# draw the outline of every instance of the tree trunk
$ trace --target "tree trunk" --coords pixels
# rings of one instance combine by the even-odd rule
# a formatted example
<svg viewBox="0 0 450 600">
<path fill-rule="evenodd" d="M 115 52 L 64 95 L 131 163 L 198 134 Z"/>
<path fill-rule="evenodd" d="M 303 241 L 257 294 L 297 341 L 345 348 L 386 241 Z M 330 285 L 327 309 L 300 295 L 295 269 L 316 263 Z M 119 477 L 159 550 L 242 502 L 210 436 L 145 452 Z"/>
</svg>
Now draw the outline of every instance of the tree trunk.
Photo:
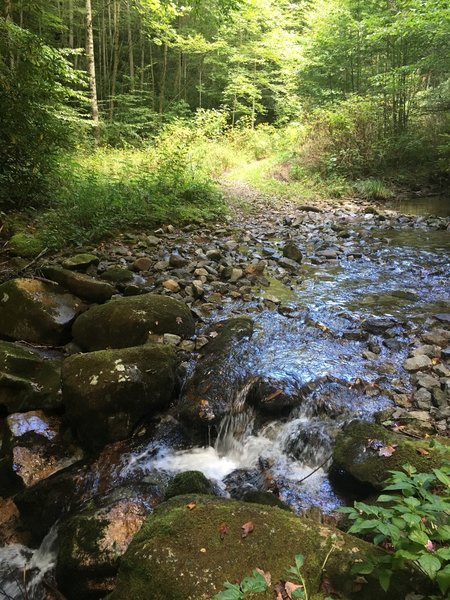
<svg viewBox="0 0 450 600">
<path fill-rule="evenodd" d="M 131 0 L 128 0 L 127 5 L 127 19 L 128 41 L 129 64 L 130 84 L 130 88 L 133 93 L 135 90 L 135 80 L 134 61 L 132 32 L 131 19 L 131 13 L 130 8 Z"/>
<path fill-rule="evenodd" d="M 89 83 L 91 103 L 91 111 L 93 126 L 93 133 L 95 145 L 96 147 L 99 143 L 100 139 L 99 118 L 97 98 L 95 64 L 94 45 L 92 16 L 92 9 L 91 0 L 86 0 L 86 51 L 89 79 Z"/>
<path fill-rule="evenodd" d="M 165 96 L 165 92 L 167 72 L 167 62 L 168 48 L 166 42 L 163 47 L 163 64 L 161 78 L 160 86 L 159 107 L 159 114 L 163 114 L 164 110 Z"/>
<path fill-rule="evenodd" d="M 110 109 L 109 113 L 109 117 L 110 121 L 112 121 L 114 113 L 117 79 L 119 59 L 119 51 L 120 31 L 119 27 L 120 23 L 120 0 L 114 0 L 114 29 L 113 52 L 113 65 L 111 87 Z"/>
</svg>

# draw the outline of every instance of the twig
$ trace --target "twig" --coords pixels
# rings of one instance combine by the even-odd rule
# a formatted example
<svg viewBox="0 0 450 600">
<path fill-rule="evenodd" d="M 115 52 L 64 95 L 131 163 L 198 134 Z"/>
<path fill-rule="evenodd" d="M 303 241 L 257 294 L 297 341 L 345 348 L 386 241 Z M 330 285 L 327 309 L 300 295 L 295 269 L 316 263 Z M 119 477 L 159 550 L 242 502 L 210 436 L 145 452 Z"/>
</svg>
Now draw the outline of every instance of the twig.
<svg viewBox="0 0 450 600">
<path fill-rule="evenodd" d="M 297 484 L 299 484 L 303 482 L 310 477 L 319 470 L 323 467 L 324 467 L 327 462 L 332 459 L 332 455 L 330 455 L 327 459 L 312 471 L 307 475 L 298 481 L 297 480 Z"/>
<path fill-rule="evenodd" d="M 20 268 L 20 272 L 23 272 L 35 263 L 48 251 L 48 247 L 46 247 L 29 263 L 21 269 Z"/>
</svg>

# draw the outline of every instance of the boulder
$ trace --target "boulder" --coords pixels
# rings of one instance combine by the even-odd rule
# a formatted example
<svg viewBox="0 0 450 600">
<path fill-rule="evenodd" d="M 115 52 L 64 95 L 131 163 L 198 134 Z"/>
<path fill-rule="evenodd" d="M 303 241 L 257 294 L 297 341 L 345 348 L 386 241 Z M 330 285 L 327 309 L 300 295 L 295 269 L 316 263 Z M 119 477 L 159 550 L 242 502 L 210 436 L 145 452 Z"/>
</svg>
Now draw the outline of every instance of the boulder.
<svg viewBox="0 0 450 600">
<path fill-rule="evenodd" d="M 132 281 L 134 279 L 134 275 L 132 271 L 126 268 L 118 267 L 111 267 L 102 273 L 101 277 L 106 280 L 116 284 L 120 283 L 124 283 Z"/>
<path fill-rule="evenodd" d="M 185 337 L 191 337 L 195 329 L 194 321 L 189 309 L 183 302 L 164 296 L 153 294 L 143 294 L 138 296 L 126 297 L 111 301 L 103 305 L 92 307 L 78 318 L 73 325 L 73 334 L 76 342 L 83 348 L 87 350 L 99 350 L 109 348 L 123 348 L 145 344 L 151 334 L 173 333 Z"/>
<path fill-rule="evenodd" d="M 425 440 L 414 440 L 387 430 L 382 426 L 358 420 L 353 420 L 342 429 L 337 437 L 333 453 L 333 469 L 341 470 L 350 475 L 358 481 L 367 484 L 378 490 L 382 489 L 390 475 L 390 470 L 401 470 L 404 464 L 411 464 L 420 472 L 427 472 L 442 465 L 443 456 L 437 451 Z"/>
<path fill-rule="evenodd" d="M 242 366 L 243 358 L 240 347 L 240 343 L 243 339 L 251 337 L 253 330 L 253 321 L 248 317 L 236 317 L 215 324 L 208 333 L 211 341 L 202 348 L 203 355 L 199 360 L 192 376 L 186 384 L 184 393 L 179 404 L 179 414 L 181 419 L 191 424 L 202 426 L 213 423 L 218 424 L 224 415 L 231 409 L 231 405 L 234 395 L 234 391 L 230 389 L 229 383 L 230 379 L 239 385 L 239 379 L 242 375 Z M 247 385 L 243 379 L 242 386 Z"/>
<path fill-rule="evenodd" d="M 36 235 L 20 232 L 11 237 L 8 244 L 11 252 L 17 256 L 28 258 L 34 258 L 40 254 L 45 248 L 43 241 Z"/>
<path fill-rule="evenodd" d="M 70 340 L 70 326 L 83 307 L 82 301 L 77 297 L 66 292 L 57 285 L 53 285 L 36 279 L 17 278 L 0 285 L 0 337 L 15 340 L 21 340 L 37 344 L 60 345 Z"/>
<path fill-rule="evenodd" d="M 297 245 L 293 242 L 289 241 L 284 245 L 283 250 L 283 256 L 288 259 L 292 260 L 298 263 L 301 263 L 303 256 L 301 251 Z"/>
<path fill-rule="evenodd" d="M 212 494 L 212 484 L 201 471 L 186 471 L 176 475 L 169 485 L 166 492 L 165 498 L 167 500 L 173 497 L 186 494 Z"/>
<path fill-rule="evenodd" d="M 56 571 L 58 586 L 68 600 L 95 600 L 103 597 L 114 589 L 115 576 L 117 572 L 120 558 L 124 553 L 133 537 L 139 530 L 147 516 L 151 511 L 155 500 L 149 488 L 144 485 L 139 487 L 119 488 L 105 499 L 93 501 L 95 506 L 68 518 L 60 528 L 59 543 Z"/>
<path fill-rule="evenodd" d="M 65 259 L 62 264 L 65 269 L 76 270 L 82 270 L 92 265 L 98 265 L 100 261 L 99 257 L 93 254 L 89 253 L 80 253 Z"/>
<path fill-rule="evenodd" d="M 2 465 L 2 473 L 6 479 L 6 487 L 11 486 L 11 490 L 30 487 L 45 478 L 79 460 L 82 455 L 80 451 L 64 442 L 61 435 L 61 423 L 59 418 L 46 416 L 42 411 L 31 411 L 27 413 L 16 413 L 7 417 L 4 430 L 0 457 Z"/>
<path fill-rule="evenodd" d="M 27 411 L 37 409 L 55 409 L 61 405 L 60 381 L 60 360 L 47 360 L 41 357 L 38 353 L 16 343 L 0 341 L 0 405 L 9 413 Z"/>
<path fill-rule="evenodd" d="M 65 288 L 77 296 L 89 302 L 98 303 L 103 303 L 110 299 L 115 292 L 114 287 L 108 283 L 99 281 L 87 275 L 75 272 L 70 270 L 52 266 L 43 267 L 43 272 L 45 277 L 60 284 Z"/>
<path fill-rule="evenodd" d="M 63 402 L 69 424 L 83 445 L 90 450 L 98 450 L 108 443 L 127 438 L 132 432 L 138 422 L 167 406 L 172 399 L 175 383 L 176 354 L 173 348 L 167 345 L 148 345 L 116 350 L 106 350 L 70 356 L 62 364 L 62 384 Z"/>
<path fill-rule="evenodd" d="M 281 580 L 286 581 L 286 570 L 294 564 L 294 557 L 301 553 L 305 559 L 304 574 L 310 597 L 319 599 L 325 597 L 319 592 L 322 576 L 322 565 L 331 547 L 331 536 L 335 535 L 335 548 L 327 559 L 326 574 L 329 585 L 341 598 L 365 600 L 392 598 L 403 598 L 405 594 L 405 578 L 396 577 L 388 594 L 383 593 L 377 581 L 368 578 L 368 582 L 353 591 L 353 579 L 350 570 L 355 562 L 362 559 L 373 546 L 348 534 L 305 518 L 300 518 L 288 511 L 275 507 L 206 496 L 178 496 L 159 506 L 148 518 L 129 546 L 121 561 L 115 590 L 107 600 L 148 600 L 150 588 L 152 600 L 209 600 L 223 588 L 225 581 L 238 582 L 258 568 L 270 573 L 272 583 L 269 590 L 257 596 L 263 600 L 274 599 L 274 586 Z M 244 537 L 242 526 L 248 523 L 253 524 L 253 531 Z M 195 506 L 191 511 L 187 505 L 195 502 Z"/>
</svg>

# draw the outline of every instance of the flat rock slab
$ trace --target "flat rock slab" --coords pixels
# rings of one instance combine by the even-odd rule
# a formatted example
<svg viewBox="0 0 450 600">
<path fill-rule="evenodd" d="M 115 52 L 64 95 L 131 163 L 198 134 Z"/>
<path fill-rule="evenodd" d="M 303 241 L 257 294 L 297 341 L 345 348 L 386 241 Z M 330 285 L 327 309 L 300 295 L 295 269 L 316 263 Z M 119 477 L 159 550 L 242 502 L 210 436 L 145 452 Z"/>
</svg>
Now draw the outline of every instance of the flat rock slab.
<svg viewBox="0 0 450 600">
<path fill-rule="evenodd" d="M 99 281 L 87 275 L 75 272 L 70 270 L 52 266 L 42 268 L 45 277 L 60 284 L 75 295 L 89 302 L 98 303 L 103 303 L 110 299 L 115 292 L 115 288 L 108 283 Z"/>
<path fill-rule="evenodd" d="M 70 338 L 70 326 L 83 307 L 82 301 L 77 297 L 67 292 L 59 286 L 44 282 L 36 279 L 17 278 L 0 285 L 0 337 L 8 339 L 25 341 L 38 344 L 58 346 L 67 342 Z"/>
<path fill-rule="evenodd" d="M 76 343 L 85 350 L 99 350 L 109 348 L 123 348 L 145 344 L 152 334 L 172 333 L 183 337 L 189 337 L 194 333 L 195 327 L 194 321 L 189 309 L 183 302 L 163 295 L 151 294 L 143 294 L 138 296 L 126 297 L 111 301 L 103 305 L 92 307 L 78 318 L 75 322 L 72 330 Z"/>
<path fill-rule="evenodd" d="M 62 382 L 63 402 L 68 422 L 84 447 L 90 450 L 97 450 L 109 443 L 127 438 L 132 432 L 138 422 L 161 408 L 166 408 L 172 398 L 175 382 L 176 355 L 172 347 L 158 344 L 154 345 L 149 344 L 131 348 L 99 351 L 71 356 L 63 362 L 62 373 Z"/>
</svg>

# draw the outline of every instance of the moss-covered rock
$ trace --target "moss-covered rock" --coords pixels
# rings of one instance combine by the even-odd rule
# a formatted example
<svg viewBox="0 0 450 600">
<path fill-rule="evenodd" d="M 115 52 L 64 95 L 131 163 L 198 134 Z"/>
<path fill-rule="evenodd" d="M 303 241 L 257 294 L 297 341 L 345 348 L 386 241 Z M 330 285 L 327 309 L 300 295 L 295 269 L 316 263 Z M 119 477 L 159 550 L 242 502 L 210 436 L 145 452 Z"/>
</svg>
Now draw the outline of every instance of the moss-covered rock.
<svg viewBox="0 0 450 600">
<path fill-rule="evenodd" d="M 344 599 L 372 600 L 376 598 L 405 598 L 398 588 L 403 584 L 399 576 L 389 594 L 383 594 L 377 582 L 371 581 L 358 592 L 353 592 L 353 578 L 349 572 L 354 562 L 361 559 L 372 546 L 349 535 L 306 519 L 302 519 L 287 511 L 273 507 L 203 496 L 180 496 L 160 505 L 146 521 L 131 543 L 121 562 L 115 590 L 107 600 L 148 600 L 150 588 L 152 600 L 210 600 L 214 594 L 221 590 L 225 581 L 240 581 L 257 567 L 270 572 L 274 586 L 280 580 L 286 580 L 286 571 L 294 562 L 295 555 L 303 554 L 305 558 L 304 572 L 311 598 L 322 599 L 327 595 L 319 592 L 322 564 L 331 546 L 331 535 L 336 535 L 336 548 L 331 554 L 326 566 L 326 574 L 331 583 Z M 242 526 L 249 522 L 253 523 L 253 532 L 246 537 L 242 536 Z M 266 593 L 257 596 L 262 600 L 272 600 L 274 596 L 273 588 Z M 226 524 L 228 533 L 220 535 L 221 524 Z M 194 508 L 186 506 L 191 502 L 196 503 Z"/>
<path fill-rule="evenodd" d="M 37 353 L 16 343 L 0 341 L 0 406 L 4 407 L 8 413 L 23 412 L 36 409 L 55 409 L 61 405 L 60 381 L 60 360 L 45 360 Z"/>
<path fill-rule="evenodd" d="M 21 257 L 30 258 L 34 258 L 40 254 L 44 250 L 45 246 L 42 240 L 38 236 L 26 233 L 17 233 L 10 238 L 9 243 L 9 248 L 13 254 Z"/>
<path fill-rule="evenodd" d="M 174 349 L 168 346 L 150 344 L 131 348 L 99 351 L 86 354 L 79 354 L 68 357 L 62 364 L 62 384 L 63 402 L 68 420 L 74 432 L 84 446 L 91 450 L 97 450 L 107 444 L 128 437 L 137 423 L 157 410 L 167 406 L 172 399 L 175 382 L 176 355 Z"/>
<path fill-rule="evenodd" d="M 203 355 L 199 360 L 192 376 L 186 384 L 184 393 L 179 404 L 179 412 L 180 418 L 192 425 L 203 427 L 207 424 L 218 424 L 226 412 L 229 412 L 234 395 L 235 389 L 229 386 L 229 381 L 233 380 L 237 385 L 243 374 L 242 365 L 244 361 L 241 351 L 241 341 L 252 336 L 254 324 L 251 318 L 243 316 L 225 320 L 215 324 L 209 332 L 217 334 L 202 350 Z M 243 379 L 242 386 L 246 385 Z"/>
<path fill-rule="evenodd" d="M 0 337 L 15 340 L 21 340 L 38 344 L 59 345 L 64 344 L 70 337 L 70 326 L 82 308 L 82 301 L 74 295 L 67 293 L 57 285 L 53 285 L 36 279 L 17 278 L 0 285 Z"/>
<path fill-rule="evenodd" d="M 414 440 L 387 430 L 382 426 L 355 419 L 345 426 L 338 435 L 333 454 L 334 468 L 343 470 L 360 482 L 369 484 L 378 490 L 383 488 L 390 474 L 389 470 L 400 470 L 404 464 L 408 463 L 416 467 L 419 472 L 427 472 L 442 465 L 442 455 L 433 449 L 426 440 Z"/>
<path fill-rule="evenodd" d="M 212 494 L 212 484 L 201 471 L 186 471 L 176 475 L 169 485 L 165 496 L 166 500 L 179 495 L 190 494 Z"/>
<path fill-rule="evenodd" d="M 118 568 L 120 558 L 126 550 L 133 537 L 139 530 L 145 518 L 152 510 L 154 499 L 150 489 L 144 486 L 129 488 L 119 488 L 100 502 L 100 507 L 95 506 L 69 518 L 60 529 L 56 575 L 59 587 L 69 600 L 95 600 L 103 597 L 114 588 L 114 581 Z"/>
<path fill-rule="evenodd" d="M 98 265 L 100 260 L 98 256 L 90 253 L 80 253 L 65 259 L 62 264 L 65 269 L 76 270 L 82 270 L 86 268 L 91 265 Z"/>
<path fill-rule="evenodd" d="M 132 281 L 134 277 L 134 273 L 130 270 L 125 268 L 119 267 L 111 267 L 102 273 L 101 277 L 104 279 L 113 283 L 124 283 Z"/>
<path fill-rule="evenodd" d="M 76 341 L 81 347 L 87 350 L 98 350 L 108 348 L 122 348 L 140 345 L 146 343 L 151 334 L 173 333 L 185 337 L 189 337 L 194 333 L 195 325 L 189 309 L 182 301 L 154 294 L 143 294 L 141 295 L 113 300 L 101 306 L 92 307 L 77 319 L 73 326 L 73 334 Z"/>
<path fill-rule="evenodd" d="M 42 270 L 45 277 L 60 284 L 75 295 L 90 302 L 100 303 L 107 302 L 115 292 L 114 287 L 108 283 L 99 281 L 87 275 L 58 267 L 52 266 L 46 266 Z"/>
</svg>

